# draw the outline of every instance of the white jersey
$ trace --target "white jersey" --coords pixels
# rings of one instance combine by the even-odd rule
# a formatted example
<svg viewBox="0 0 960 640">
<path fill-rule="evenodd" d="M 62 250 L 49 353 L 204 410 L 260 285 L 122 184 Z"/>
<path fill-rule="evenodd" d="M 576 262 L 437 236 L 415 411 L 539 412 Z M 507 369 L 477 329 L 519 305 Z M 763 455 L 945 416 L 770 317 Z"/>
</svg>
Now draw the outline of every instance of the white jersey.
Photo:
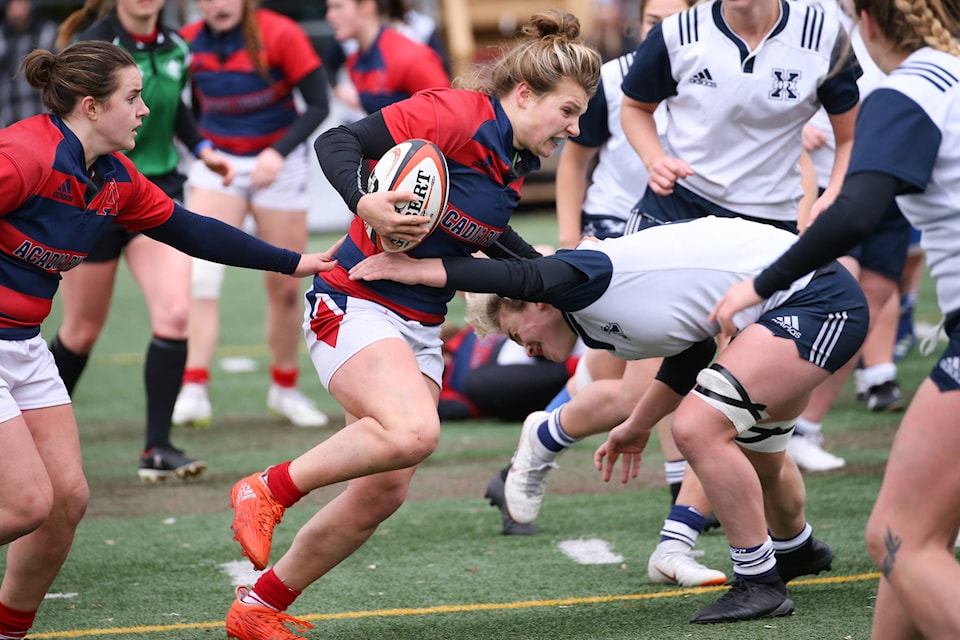
<svg viewBox="0 0 960 640">
<path fill-rule="evenodd" d="M 593 171 L 582 209 L 583 213 L 613 217 L 626 221 L 645 190 L 649 176 L 644 164 L 624 134 L 620 119 L 623 96 L 621 85 L 634 57 L 632 52 L 603 63 L 597 92 L 580 120 L 580 136 L 571 140 L 584 146 L 599 148 L 598 161 Z M 662 139 L 666 123 L 665 108 L 661 106 L 654 115 Z"/>
<path fill-rule="evenodd" d="M 828 0 L 824 7 L 827 12 L 835 11 L 841 23 L 850 36 L 851 45 L 863 72 L 858 81 L 861 102 L 880 82 L 885 76 L 870 57 L 858 28 L 847 14 L 840 10 L 835 0 Z M 824 188 L 828 185 L 833 167 L 835 148 L 835 139 L 827 112 L 821 107 L 808 123 L 826 134 L 827 141 L 824 145 L 810 152 L 809 155 L 816 171 L 819 187 Z"/>
<path fill-rule="evenodd" d="M 907 220 L 922 233 L 921 245 L 926 252 L 931 274 L 936 281 L 939 305 L 944 314 L 960 310 L 960 58 L 925 46 L 909 55 L 899 67 L 888 75 L 864 102 L 857 125 L 848 175 L 871 170 L 898 177 L 908 187 L 905 193 L 897 196 L 897 203 Z"/>
<path fill-rule="evenodd" d="M 793 0 L 780 0 L 780 18 L 765 39 L 753 51 L 726 25 L 719 0 L 714 0 L 666 18 L 652 30 L 640 47 L 622 87 L 626 96 L 644 102 L 666 102 L 668 118 L 666 129 L 666 154 L 686 161 L 696 173 L 677 183 L 700 196 L 735 213 L 768 220 L 795 221 L 802 192 L 799 166 L 802 127 L 822 104 L 831 113 L 843 113 L 857 105 L 856 66 L 847 44 L 847 36 L 836 19 L 828 19 L 824 11 Z"/>
<path fill-rule="evenodd" d="M 563 308 L 566 319 L 589 347 L 605 349 L 626 360 L 674 355 L 719 333 L 719 324 L 707 320 L 716 303 L 734 283 L 754 277 L 795 242 L 798 236 L 770 225 L 734 218 L 711 217 L 652 227 L 632 234 L 599 242 L 585 241 L 575 251 L 561 251 L 547 259 L 563 259 L 590 276 L 590 282 L 567 292 L 565 299 L 573 302 Z M 811 281 L 811 273 L 766 300 L 737 314 L 733 320 L 738 328 L 747 327 L 768 310 L 776 307 Z"/>
</svg>

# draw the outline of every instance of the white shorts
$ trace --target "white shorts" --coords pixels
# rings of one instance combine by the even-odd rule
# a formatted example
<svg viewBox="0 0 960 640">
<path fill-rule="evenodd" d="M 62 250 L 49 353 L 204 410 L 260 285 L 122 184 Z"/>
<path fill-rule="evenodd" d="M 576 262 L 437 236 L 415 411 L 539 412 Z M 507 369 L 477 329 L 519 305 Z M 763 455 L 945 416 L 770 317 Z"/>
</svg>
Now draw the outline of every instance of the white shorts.
<svg viewBox="0 0 960 640">
<path fill-rule="evenodd" d="M 72 403 L 70 397 L 61 378 L 53 357 L 41 335 L 25 340 L 0 340 L 0 423 L 18 417 L 23 411 Z"/>
<path fill-rule="evenodd" d="M 309 171 L 307 146 L 301 143 L 285 159 L 285 163 L 274 182 L 266 188 L 255 190 L 250 187 L 250 179 L 256 160 L 256 156 L 238 156 L 219 150 L 234 166 L 236 174 L 230 186 L 224 187 L 221 176 L 212 171 L 201 161 L 192 162 L 188 174 L 188 187 L 194 186 L 221 193 L 240 196 L 254 205 L 277 210 L 307 210 L 309 206 L 309 189 L 308 185 Z"/>
<path fill-rule="evenodd" d="M 303 325 L 308 351 L 324 387 L 329 390 L 329 383 L 336 371 L 350 358 L 369 345 L 386 338 L 398 338 L 403 340 L 412 348 L 421 372 L 435 382 L 438 386 L 442 386 L 443 367 L 441 327 L 408 320 L 376 302 L 340 294 L 334 297 L 326 293 L 316 293 L 310 291 Z M 311 308 L 309 302 L 311 294 L 316 296 L 315 308 Z"/>
</svg>

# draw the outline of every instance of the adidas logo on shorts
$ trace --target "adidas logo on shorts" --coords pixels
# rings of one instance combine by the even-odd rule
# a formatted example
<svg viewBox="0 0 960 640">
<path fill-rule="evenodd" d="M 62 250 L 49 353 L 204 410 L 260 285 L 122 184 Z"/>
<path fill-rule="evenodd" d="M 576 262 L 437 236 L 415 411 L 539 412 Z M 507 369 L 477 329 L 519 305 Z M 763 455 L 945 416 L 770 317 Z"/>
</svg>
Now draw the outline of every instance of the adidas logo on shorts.
<svg viewBox="0 0 960 640">
<path fill-rule="evenodd" d="M 960 386 L 960 357 L 948 357 L 941 359 L 938 367 Z"/>
<path fill-rule="evenodd" d="M 773 318 L 772 322 L 778 325 L 788 332 L 792 336 L 797 339 L 801 338 L 802 334 L 799 327 L 799 319 L 795 314 L 790 316 L 781 316 Z"/>
</svg>

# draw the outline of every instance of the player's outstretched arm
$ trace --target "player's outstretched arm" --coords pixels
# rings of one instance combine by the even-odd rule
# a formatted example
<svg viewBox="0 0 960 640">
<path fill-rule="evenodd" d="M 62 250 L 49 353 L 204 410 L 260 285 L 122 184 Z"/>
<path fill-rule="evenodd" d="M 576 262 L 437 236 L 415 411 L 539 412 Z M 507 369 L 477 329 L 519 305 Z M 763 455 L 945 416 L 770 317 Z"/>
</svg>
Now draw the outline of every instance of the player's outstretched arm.
<svg viewBox="0 0 960 640">
<path fill-rule="evenodd" d="M 349 273 L 350 280 L 389 280 L 411 285 L 425 285 L 435 287 L 444 287 L 447 283 L 447 274 L 442 260 L 438 258 L 416 259 L 401 253 L 390 253 L 382 252 L 366 258 L 352 268 Z"/>
<path fill-rule="evenodd" d="M 311 276 L 321 272 L 333 270 L 337 263 L 334 257 L 337 251 L 340 247 L 347 236 L 345 235 L 339 238 L 331 247 L 322 252 L 302 255 L 296 269 L 292 275 L 296 277 L 302 277 Z"/>
</svg>

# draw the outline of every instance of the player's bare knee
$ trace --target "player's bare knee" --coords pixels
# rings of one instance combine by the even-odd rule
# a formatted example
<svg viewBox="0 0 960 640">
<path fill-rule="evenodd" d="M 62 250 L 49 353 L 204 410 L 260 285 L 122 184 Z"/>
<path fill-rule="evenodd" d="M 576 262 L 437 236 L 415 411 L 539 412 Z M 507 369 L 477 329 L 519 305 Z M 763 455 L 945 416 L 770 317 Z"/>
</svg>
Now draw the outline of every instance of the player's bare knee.
<svg viewBox="0 0 960 640">
<path fill-rule="evenodd" d="M 439 426 L 435 429 L 425 426 L 424 428 L 413 430 L 405 430 L 395 436 L 396 450 L 402 460 L 402 467 L 414 466 L 422 462 L 435 451 L 439 443 Z"/>
<path fill-rule="evenodd" d="M 81 477 L 74 482 L 72 487 L 67 491 L 63 492 L 63 496 L 60 500 L 59 504 L 53 507 L 61 512 L 60 517 L 61 521 L 71 528 L 76 528 L 85 514 L 90 500 L 90 492 L 89 487 L 85 479 Z"/>
<path fill-rule="evenodd" d="M 189 317 L 189 299 L 173 301 L 167 301 L 161 309 L 152 310 L 153 324 L 153 331 L 155 335 L 168 337 L 175 339 L 186 337 Z"/>
<path fill-rule="evenodd" d="M 706 446 L 708 443 L 704 441 L 702 430 L 698 429 L 698 421 L 692 412 L 683 412 L 679 411 L 674 415 L 671 427 L 671 433 L 677 447 L 687 460 L 696 456 L 699 447 Z"/>
<path fill-rule="evenodd" d="M 54 499 L 52 487 L 49 483 L 40 483 L 31 491 L 24 492 L 19 496 L 19 500 L 16 504 L 10 505 L 5 509 L 2 518 L 4 522 L 3 527 L 7 541 L 13 540 L 36 530 L 48 520 L 53 512 L 54 506 Z"/>
</svg>

